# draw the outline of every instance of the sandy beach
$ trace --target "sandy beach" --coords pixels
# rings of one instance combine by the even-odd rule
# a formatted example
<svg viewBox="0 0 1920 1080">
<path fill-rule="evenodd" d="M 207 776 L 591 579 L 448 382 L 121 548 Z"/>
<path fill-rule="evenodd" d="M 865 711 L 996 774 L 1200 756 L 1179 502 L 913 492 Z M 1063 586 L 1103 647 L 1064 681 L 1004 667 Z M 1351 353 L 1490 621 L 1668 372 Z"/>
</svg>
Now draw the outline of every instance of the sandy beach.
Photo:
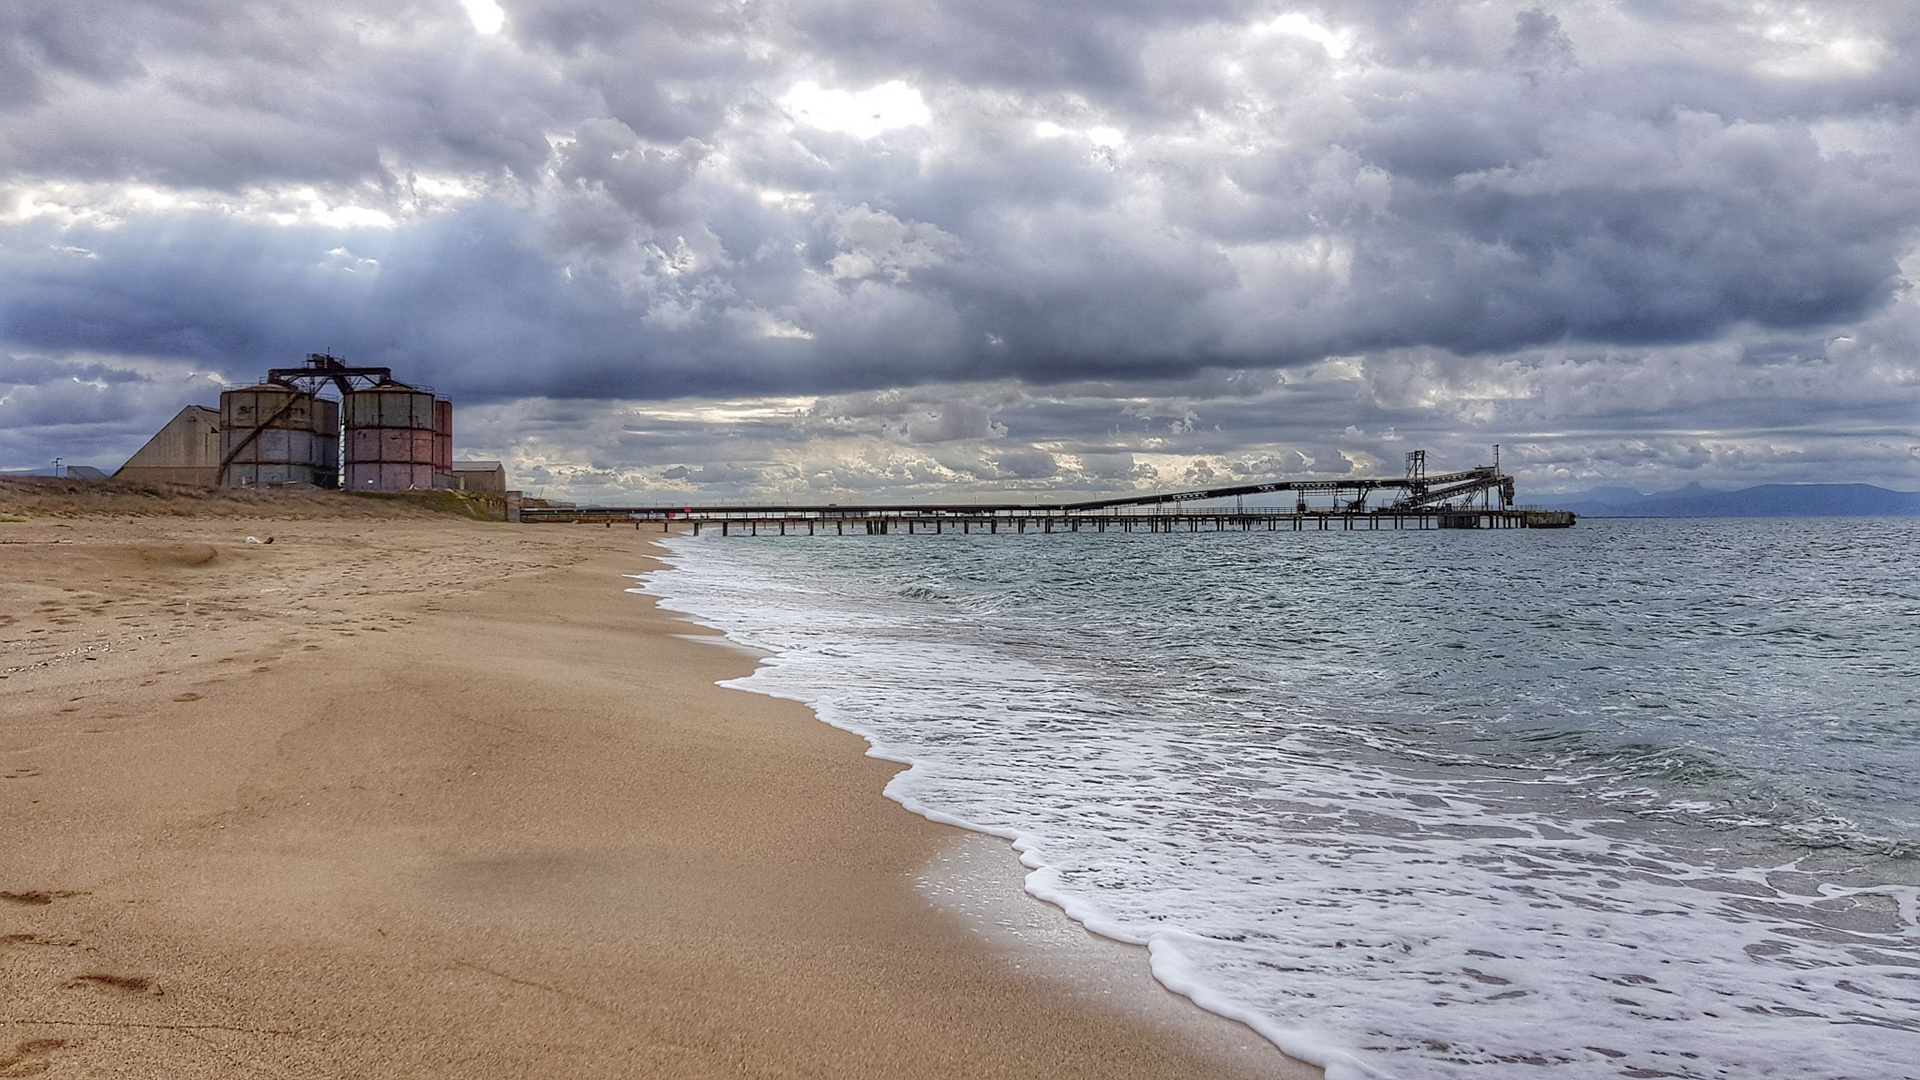
<svg viewBox="0 0 1920 1080">
<path fill-rule="evenodd" d="M 963 833 L 916 818 L 879 794 L 894 769 L 800 706 L 716 687 L 754 662 L 625 589 L 649 564 L 653 534 L 636 530 L 473 523 L 396 504 L 329 495 L 285 504 L 165 500 L 38 504 L 9 489 L 0 507 L 22 518 L 0 528 L 0 1076 L 439 1076 L 1206 1077 L 1319 1075 L 1144 982 L 1144 959 L 1124 949 L 1089 969 L 1103 948 L 1039 903 L 1000 897 L 1069 946 L 1022 953 L 927 900 L 914 886 L 966 844 Z"/>
</svg>

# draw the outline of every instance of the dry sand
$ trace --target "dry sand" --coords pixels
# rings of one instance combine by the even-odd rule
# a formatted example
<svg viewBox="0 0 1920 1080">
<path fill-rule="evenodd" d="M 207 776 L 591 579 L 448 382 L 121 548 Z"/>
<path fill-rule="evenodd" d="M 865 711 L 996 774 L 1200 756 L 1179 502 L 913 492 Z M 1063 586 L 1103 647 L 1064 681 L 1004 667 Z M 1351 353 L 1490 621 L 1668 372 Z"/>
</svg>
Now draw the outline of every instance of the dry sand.
<svg viewBox="0 0 1920 1080">
<path fill-rule="evenodd" d="M 1136 977 L 1115 1000 L 1161 999 L 1144 1012 L 1101 1000 L 1123 977 L 1049 978 L 1034 955 L 997 946 L 914 890 L 961 834 L 910 815 L 878 794 L 896 766 L 863 756 L 864 745 L 796 706 L 714 686 L 752 664 L 622 588 L 648 564 L 650 533 L 593 527 L 487 525 L 337 495 L 277 508 L 271 504 L 26 498 L 0 487 L 0 509 L 30 516 L 0 527 L 0 1076 L 182 1077 L 1195 1077 L 1316 1075 L 1227 1022 L 1191 1023 L 1200 1013 Z M 1025 914 L 1063 940 L 1080 932 L 1033 902 Z"/>
</svg>

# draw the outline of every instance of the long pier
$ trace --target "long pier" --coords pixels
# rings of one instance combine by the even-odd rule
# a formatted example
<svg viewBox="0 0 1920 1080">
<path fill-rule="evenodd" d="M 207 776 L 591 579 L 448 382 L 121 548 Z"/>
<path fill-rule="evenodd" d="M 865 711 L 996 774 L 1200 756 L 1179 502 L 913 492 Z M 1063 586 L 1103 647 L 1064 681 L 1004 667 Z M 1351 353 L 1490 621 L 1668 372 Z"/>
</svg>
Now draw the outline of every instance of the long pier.
<svg viewBox="0 0 1920 1080">
<path fill-rule="evenodd" d="M 830 527 L 836 535 L 941 532 L 1120 532 L 1282 531 L 1567 528 L 1575 523 L 1571 512 L 1514 506 L 1514 479 L 1499 471 L 1497 446 L 1494 466 L 1429 475 L 1424 450 L 1407 454 L 1407 476 L 1332 480 L 1280 480 L 1187 491 L 1120 496 L 1063 504 L 900 504 L 867 506 L 807 505 L 716 507 L 566 507 L 520 509 L 521 522 L 659 522 L 664 530 L 681 521 L 695 533 L 717 525 L 721 534 L 800 531 L 813 536 Z M 1294 492 L 1294 507 L 1248 508 L 1245 497 Z M 1232 510 L 1196 507 L 1196 503 L 1234 498 Z M 1392 501 L 1371 508 L 1368 501 L 1381 492 L 1394 492 Z M 1328 506 L 1308 506 L 1309 496 L 1329 499 Z"/>
<path fill-rule="evenodd" d="M 720 508 L 606 507 L 584 508 L 526 508 L 521 511 L 522 522 L 634 524 L 658 523 L 665 532 L 678 523 L 698 535 L 704 530 L 727 535 L 805 535 L 970 534 L 1082 532 L 1371 531 L 1383 530 L 1565 528 L 1575 524 L 1572 512 L 1532 508 L 1344 511 L 1245 508 L 1226 510 L 1116 508 L 1090 511 L 1065 511 L 1057 507 L 768 507 Z"/>
</svg>

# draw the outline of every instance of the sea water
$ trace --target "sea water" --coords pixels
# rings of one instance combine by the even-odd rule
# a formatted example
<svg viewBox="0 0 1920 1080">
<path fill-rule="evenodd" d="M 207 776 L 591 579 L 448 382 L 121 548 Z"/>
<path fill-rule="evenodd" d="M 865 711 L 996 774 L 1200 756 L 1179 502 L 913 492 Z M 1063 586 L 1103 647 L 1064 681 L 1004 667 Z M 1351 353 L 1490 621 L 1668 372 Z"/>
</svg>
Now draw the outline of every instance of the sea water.
<svg viewBox="0 0 1920 1080">
<path fill-rule="evenodd" d="M 1103 935 L 1148 946 L 1160 981 L 1343 1077 L 1920 1077 L 1920 521 L 1888 520 L 1585 521 L 1573 530 L 679 537 L 648 591 L 771 656 L 738 687 L 803 701 L 909 767 L 887 793 L 921 814 L 1015 840 L 1031 891 Z"/>
</svg>

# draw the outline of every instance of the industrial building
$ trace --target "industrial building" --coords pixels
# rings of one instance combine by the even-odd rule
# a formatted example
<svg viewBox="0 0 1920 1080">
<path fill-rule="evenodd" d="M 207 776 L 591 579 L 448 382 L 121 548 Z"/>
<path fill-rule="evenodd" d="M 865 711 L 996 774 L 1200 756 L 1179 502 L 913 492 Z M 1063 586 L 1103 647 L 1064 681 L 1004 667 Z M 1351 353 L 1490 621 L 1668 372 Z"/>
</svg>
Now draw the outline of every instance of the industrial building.
<svg viewBox="0 0 1920 1080">
<path fill-rule="evenodd" d="M 196 405 L 185 408 L 114 475 L 120 478 L 233 488 L 301 486 L 387 492 L 468 487 L 455 473 L 452 451 L 453 409 L 450 400 L 436 397 L 430 389 L 397 381 L 389 368 L 351 366 L 328 354 L 310 354 L 302 367 L 271 370 L 259 384 L 222 392 L 218 410 Z M 505 474 L 498 462 L 485 463 L 490 469 L 475 471 L 473 490 L 505 491 Z"/>
<path fill-rule="evenodd" d="M 458 488 L 464 491 L 503 494 L 507 492 L 505 467 L 498 461 L 455 461 L 452 467 L 452 474 Z"/>
<path fill-rule="evenodd" d="M 199 405 L 188 405 L 156 434 L 113 475 L 118 479 L 181 484 L 204 487 L 218 486 L 221 451 L 219 410 Z"/>
</svg>

